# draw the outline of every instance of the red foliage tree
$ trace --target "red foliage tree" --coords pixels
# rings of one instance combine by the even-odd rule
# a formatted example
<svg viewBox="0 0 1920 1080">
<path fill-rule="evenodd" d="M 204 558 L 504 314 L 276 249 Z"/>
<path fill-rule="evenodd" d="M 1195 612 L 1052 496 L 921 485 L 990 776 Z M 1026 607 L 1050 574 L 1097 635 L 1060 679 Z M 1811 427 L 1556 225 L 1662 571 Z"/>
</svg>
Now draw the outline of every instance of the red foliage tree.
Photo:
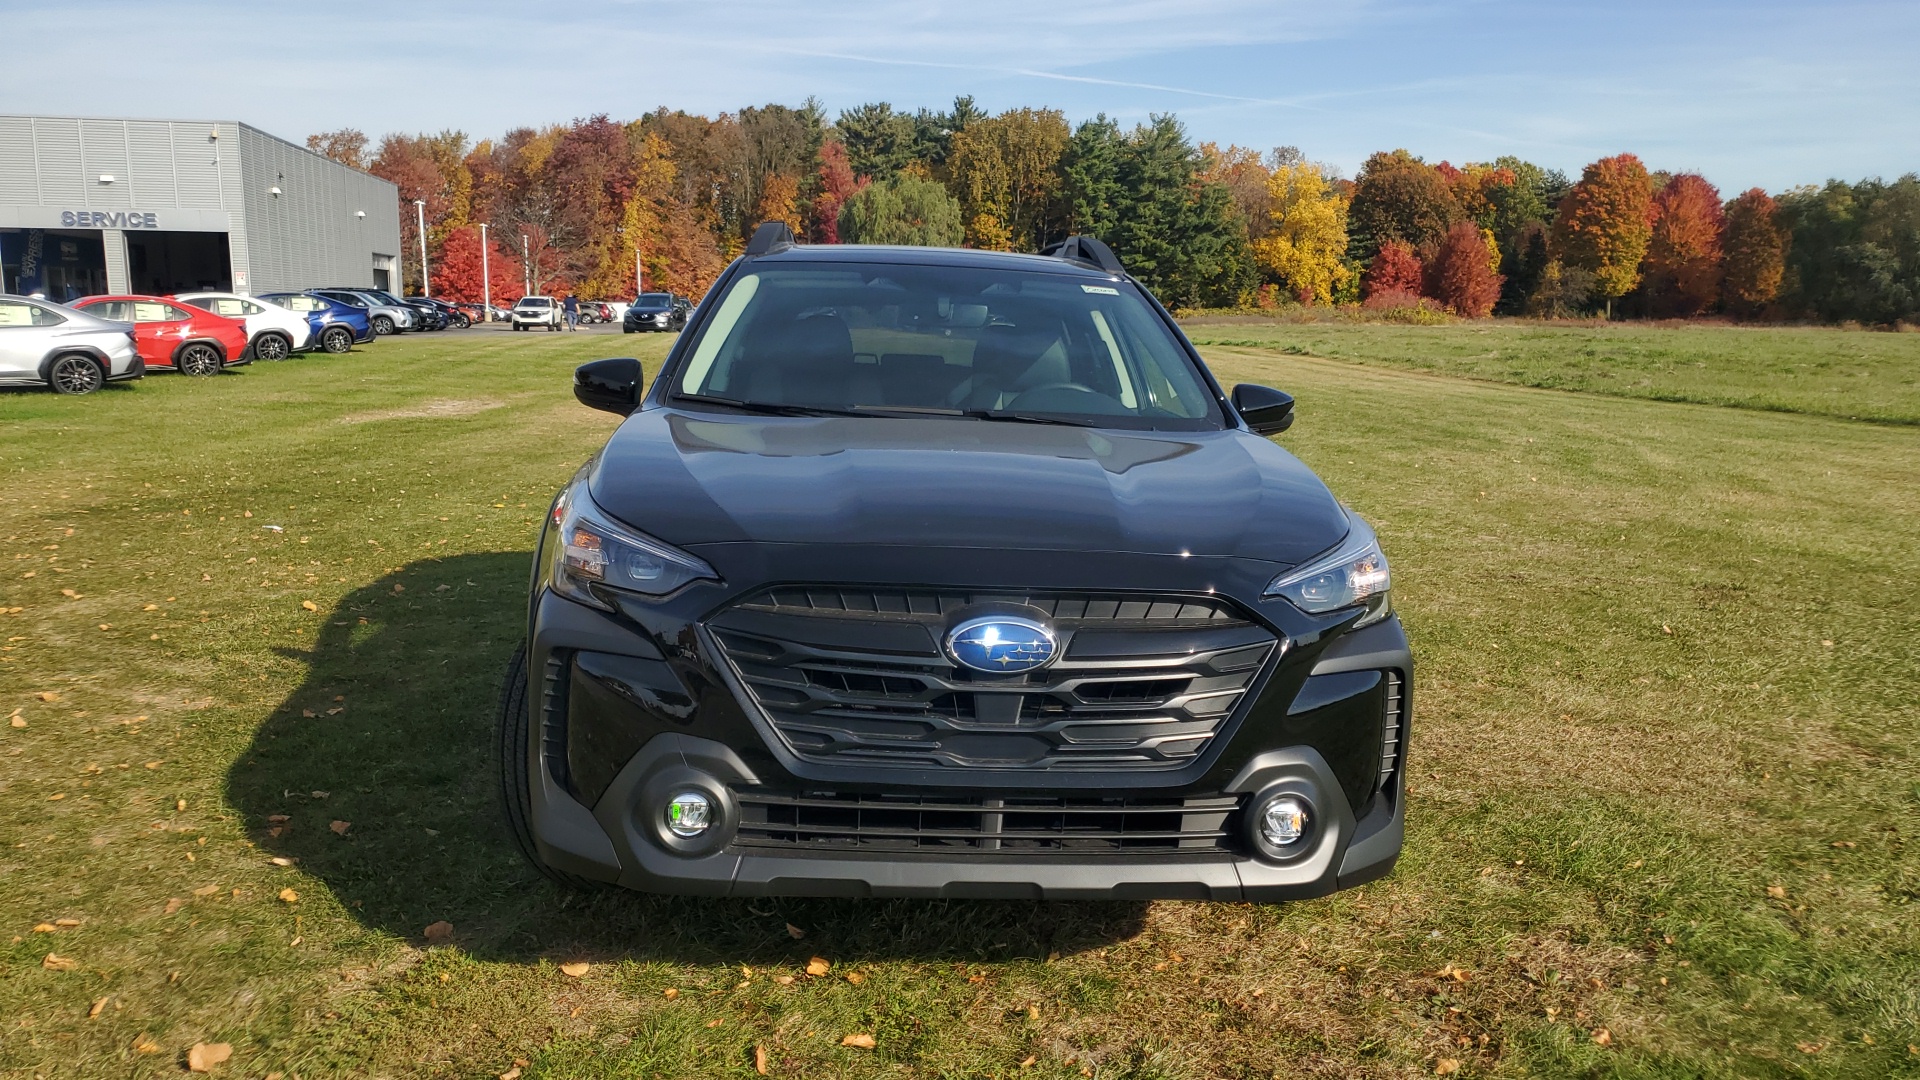
<svg viewBox="0 0 1920 1080">
<path fill-rule="evenodd" d="M 839 244 L 838 221 L 840 210 L 847 199 L 868 185 L 870 178 L 854 175 L 844 144 L 836 139 L 829 139 L 821 144 L 817 174 L 819 192 L 812 204 L 812 238 L 816 243 Z"/>
<path fill-rule="evenodd" d="M 1695 316 L 1711 308 L 1719 299 L 1722 271 L 1722 237 L 1725 219 L 1718 190 L 1698 174 L 1686 173 L 1675 175 L 1653 198 L 1654 223 L 1642 273 L 1652 313 Z"/>
<path fill-rule="evenodd" d="M 1440 244 L 1431 268 L 1431 295 L 1459 315 L 1479 319 L 1488 315 L 1499 298 L 1504 277 L 1494 270 L 1486 240 L 1477 225 L 1470 221 L 1461 221 L 1451 227 Z"/>
<path fill-rule="evenodd" d="M 1723 294 L 1727 307 L 1737 315 L 1757 315 L 1777 298 L 1784 272 L 1786 236 L 1779 224 L 1777 203 L 1763 190 L 1755 187 L 1740 195 L 1725 207 Z"/>
<path fill-rule="evenodd" d="M 461 303 L 478 303 L 484 300 L 480 230 L 476 227 L 466 227 L 451 232 L 443 243 L 441 254 L 432 266 L 433 294 L 439 298 Z M 492 249 L 486 256 L 486 272 L 491 284 L 491 298 L 497 303 L 516 300 L 524 287 L 522 266 L 517 252 L 510 253 L 498 243 L 495 234 L 487 238 Z"/>
<path fill-rule="evenodd" d="M 1424 269 L 1412 246 L 1402 240 L 1389 240 L 1383 243 L 1366 271 L 1363 281 L 1365 297 L 1370 298 L 1379 294 L 1404 292 L 1417 295 L 1421 291 L 1424 275 Z"/>
</svg>

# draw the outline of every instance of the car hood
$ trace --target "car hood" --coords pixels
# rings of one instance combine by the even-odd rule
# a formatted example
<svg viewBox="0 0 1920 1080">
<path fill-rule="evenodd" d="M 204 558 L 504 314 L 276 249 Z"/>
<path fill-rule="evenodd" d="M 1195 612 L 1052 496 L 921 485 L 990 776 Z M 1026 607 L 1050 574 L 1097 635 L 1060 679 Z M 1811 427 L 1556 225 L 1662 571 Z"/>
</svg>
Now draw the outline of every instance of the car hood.
<svg viewBox="0 0 1920 1080">
<path fill-rule="evenodd" d="M 680 412 L 658 408 L 636 413 L 621 426 L 595 463 L 588 490 L 603 510 L 642 531 L 683 547 L 739 542 L 1010 549 L 1240 557 L 1294 565 L 1338 543 L 1349 527 L 1343 510 L 1322 482 L 1296 458 L 1268 440 L 1241 431 L 1135 432 L 1034 424 L 938 419 L 763 417 Z"/>
</svg>

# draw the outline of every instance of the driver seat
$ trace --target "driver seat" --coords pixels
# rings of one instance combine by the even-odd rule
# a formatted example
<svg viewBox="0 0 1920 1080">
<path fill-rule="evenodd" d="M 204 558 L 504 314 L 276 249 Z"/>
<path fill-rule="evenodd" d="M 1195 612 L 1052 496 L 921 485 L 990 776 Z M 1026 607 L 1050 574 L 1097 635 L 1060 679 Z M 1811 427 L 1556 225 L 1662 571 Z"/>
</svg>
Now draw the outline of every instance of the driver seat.
<svg viewBox="0 0 1920 1080">
<path fill-rule="evenodd" d="M 975 344 L 971 374 L 949 395 L 948 403 L 956 408 L 991 411 L 1003 408 L 1019 393 L 1038 387 L 1072 381 L 1066 350 L 1058 326 L 999 324 L 986 326 Z"/>
</svg>

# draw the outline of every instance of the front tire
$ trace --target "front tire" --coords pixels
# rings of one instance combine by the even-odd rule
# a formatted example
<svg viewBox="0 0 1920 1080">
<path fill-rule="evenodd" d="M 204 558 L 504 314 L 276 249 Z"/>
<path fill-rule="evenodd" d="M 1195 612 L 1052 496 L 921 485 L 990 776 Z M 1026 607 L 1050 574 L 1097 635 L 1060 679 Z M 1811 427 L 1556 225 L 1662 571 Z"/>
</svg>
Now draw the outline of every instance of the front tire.
<svg viewBox="0 0 1920 1080">
<path fill-rule="evenodd" d="M 293 354 L 293 343 L 283 334 L 266 333 L 261 335 L 253 340 L 253 357 L 257 360 L 284 360 Z"/>
<path fill-rule="evenodd" d="M 515 651 L 508 664 L 498 711 L 495 747 L 503 811 L 510 835 L 523 857 L 545 876 L 561 884 L 578 889 L 601 889 L 604 884 L 555 869 L 541 858 L 534 840 L 531 819 L 531 778 L 529 771 L 531 724 L 528 701 L 527 649 L 523 642 Z"/>
<path fill-rule="evenodd" d="M 372 327 L 375 334 L 379 336 L 392 336 L 396 331 L 395 324 L 390 316 L 382 315 L 376 315 L 372 321 Z"/>
<path fill-rule="evenodd" d="M 57 393 L 65 395 L 84 395 L 99 389 L 105 383 L 105 374 L 98 362 L 88 356 L 77 354 L 70 354 L 56 359 L 50 367 L 48 379 L 50 387 Z"/>
<path fill-rule="evenodd" d="M 320 344 L 323 351 L 332 355 L 347 354 L 352 348 L 354 333 L 345 326 L 331 326 L 322 331 L 320 338 Z"/>
<path fill-rule="evenodd" d="M 176 359 L 175 368 L 179 374 L 196 377 L 209 377 L 219 374 L 223 366 L 220 354 L 213 346 L 203 343 L 191 343 L 183 348 Z"/>
</svg>

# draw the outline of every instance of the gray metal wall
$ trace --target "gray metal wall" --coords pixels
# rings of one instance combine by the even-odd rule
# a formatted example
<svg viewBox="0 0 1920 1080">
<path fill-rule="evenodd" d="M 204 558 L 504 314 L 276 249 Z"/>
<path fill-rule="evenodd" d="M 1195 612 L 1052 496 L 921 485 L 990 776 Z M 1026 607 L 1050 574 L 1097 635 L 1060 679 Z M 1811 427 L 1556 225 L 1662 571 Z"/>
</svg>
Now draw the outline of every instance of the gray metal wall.
<svg viewBox="0 0 1920 1080">
<path fill-rule="evenodd" d="M 242 124 L 238 140 L 247 255 L 251 290 L 257 293 L 331 285 L 372 286 L 375 255 L 401 257 L 397 186 Z"/>
<path fill-rule="evenodd" d="M 257 293 L 332 284 L 372 285 L 376 257 L 401 257 L 397 187 L 245 125 L 224 121 L 169 121 L 0 115 L 0 226 L 58 227 L 43 216 L 56 209 L 160 211 L 164 227 L 228 232 L 231 268 L 237 290 Z M 125 245 L 120 229 L 104 228 L 110 280 L 125 281 Z"/>
</svg>

